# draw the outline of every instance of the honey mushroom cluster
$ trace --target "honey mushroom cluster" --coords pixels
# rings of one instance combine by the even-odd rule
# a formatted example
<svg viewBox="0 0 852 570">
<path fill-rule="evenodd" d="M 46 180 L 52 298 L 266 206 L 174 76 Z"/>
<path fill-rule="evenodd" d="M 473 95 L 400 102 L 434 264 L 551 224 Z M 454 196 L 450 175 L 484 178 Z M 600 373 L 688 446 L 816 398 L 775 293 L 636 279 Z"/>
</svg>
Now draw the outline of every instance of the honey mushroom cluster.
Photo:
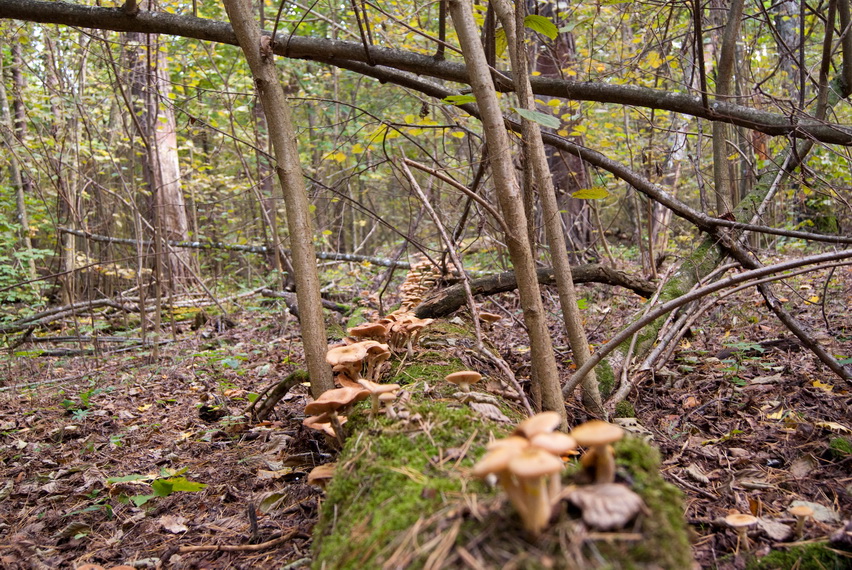
<svg viewBox="0 0 852 570">
<path fill-rule="evenodd" d="M 424 294 L 436 285 L 441 275 L 439 269 L 432 264 L 427 258 L 421 258 L 411 264 L 410 270 L 407 274 L 405 279 L 399 288 L 401 299 L 401 305 L 400 310 L 404 312 L 409 312 L 422 302 Z"/>
<path fill-rule="evenodd" d="M 615 476 L 614 452 L 611 444 L 623 437 L 623 430 L 618 426 L 595 420 L 576 427 L 569 435 L 555 431 L 561 420 L 556 412 L 543 412 L 521 422 L 511 436 L 490 443 L 487 447 L 488 453 L 473 467 L 473 475 L 481 478 L 494 475 L 518 513 L 525 529 L 535 537 L 547 526 L 554 509 L 564 496 L 561 478 L 564 456 L 575 454 L 577 446 L 589 448 L 581 462 L 589 471 L 594 471 L 594 484 L 576 487 L 566 494 L 568 499 L 582 510 L 583 521 L 590 527 L 602 530 L 609 530 L 622 527 L 640 512 L 646 509 L 641 498 L 624 485 L 614 482 Z"/>
<path fill-rule="evenodd" d="M 473 467 L 473 475 L 482 478 L 492 475 L 496 476 L 498 482 L 508 495 L 510 501 L 520 516 L 523 526 L 531 535 L 536 536 L 546 527 L 554 507 L 558 502 L 562 491 L 560 475 L 564 465 L 560 456 L 572 452 L 577 446 L 576 441 L 568 435 L 555 431 L 561 420 L 556 412 L 542 412 L 522 422 L 510 437 L 492 442 L 487 446 L 488 453 Z"/>
</svg>

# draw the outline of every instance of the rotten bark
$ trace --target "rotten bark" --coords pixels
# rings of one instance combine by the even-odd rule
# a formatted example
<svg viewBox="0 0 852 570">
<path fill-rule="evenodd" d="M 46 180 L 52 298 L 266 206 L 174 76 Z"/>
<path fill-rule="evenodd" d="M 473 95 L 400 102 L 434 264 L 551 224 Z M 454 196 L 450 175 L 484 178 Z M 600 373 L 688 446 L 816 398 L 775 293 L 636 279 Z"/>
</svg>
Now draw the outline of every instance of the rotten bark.
<svg viewBox="0 0 852 570">
<path fill-rule="evenodd" d="M 630 275 L 622 271 L 598 264 L 572 267 L 572 276 L 574 284 L 587 283 L 599 283 L 622 287 L 630 290 L 642 297 L 649 298 L 656 288 L 653 283 Z M 456 284 L 442 290 L 422 302 L 415 310 L 415 315 L 419 318 L 436 318 L 445 316 L 459 309 L 465 302 L 465 293 L 462 285 Z M 512 291 L 518 287 L 514 272 L 510 271 L 470 280 L 471 291 L 475 295 L 490 296 L 498 293 Z M 537 280 L 542 285 L 554 285 L 555 281 L 553 268 L 537 268 Z"/>
</svg>

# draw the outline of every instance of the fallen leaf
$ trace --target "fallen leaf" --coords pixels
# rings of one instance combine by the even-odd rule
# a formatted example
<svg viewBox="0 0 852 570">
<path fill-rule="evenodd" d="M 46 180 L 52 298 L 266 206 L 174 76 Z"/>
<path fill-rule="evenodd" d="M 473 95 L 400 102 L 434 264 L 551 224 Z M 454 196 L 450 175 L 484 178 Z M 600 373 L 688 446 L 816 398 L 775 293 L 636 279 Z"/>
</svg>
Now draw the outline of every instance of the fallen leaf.
<svg viewBox="0 0 852 570">
<path fill-rule="evenodd" d="M 828 523 L 838 523 L 841 519 L 837 512 L 823 505 L 817 503 L 805 501 L 793 501 L 790 506 L 792 507 L 799 506 L 807 506 L 813 510 L 813 518 L 819 522 Z"/>
<path fill-rule="evenodd" d="M 709 484 L 710 480 L 704 472 L 698 466 L 694 464 L 690 464 L 685 469 L 686 473 L 694 480 L 704 484 Z"/>
<path fill-rule="evenodd" d="M 777 541 L 786 541 L 792 534 L 792 529 L 786 525 L 773 520 L 761 517 L 758 520 L 757 524 L 770 539 Z"/>
<path fill-rule="evenodd" d="M 794 460 L 790 466 L 789 470 L 792 475 L 798 479 L 802 479 L 808 476 L 818 465 L 817 461 L 810 455 L 805 455 Z"/>
<path fill-rule="evenodd" d="M 835 422 L 817 422 L 814 424 L 818 427 L 822 427 L 834 431 L 845 433 L 852 433 L 852 428 L 843 425 Z"/>
<path fill-rule="evenodd" d="M 833 391 L 834 386 L 833 385 L 821 382 L 821 381 L 816 380 L 812 382 L 813 386 L 822 390 L 825 392 L 829 393 Z"/>
<path fill-rule="evenodd" d="M 510 419 L 501 412 L 499 408 L 491 404 L 476 402 L 472 402 L 468 405 L 475 411 L 487 419 L 500 422 L 508 423 L 512 423 L 512 420 Z"/>
<path fill-rule="evenodd" d="M 158 521 L 163 528 L 168 531 L 175 534 L 186 532 L 189 530 L 184 523 L 188 520 L 183 516 L 163 515 Z"/>
</svg>

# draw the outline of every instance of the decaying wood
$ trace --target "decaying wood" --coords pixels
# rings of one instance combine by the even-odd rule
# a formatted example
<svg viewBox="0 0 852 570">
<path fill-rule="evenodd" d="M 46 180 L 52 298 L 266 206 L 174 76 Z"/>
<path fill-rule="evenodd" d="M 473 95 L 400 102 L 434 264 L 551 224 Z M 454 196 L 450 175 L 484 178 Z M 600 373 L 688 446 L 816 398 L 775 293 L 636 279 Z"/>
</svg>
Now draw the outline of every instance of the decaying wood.
<svg viewBox="0 0 852 570">
<path fill-rule="evenodd" d="M 300 383 L 305 382 L 309 380 L 309 375 L 304 370 L 298 370 L 291 373 L 281 381 L 271 387 L 268 396 L 262 401 L 254 414 L 254 418 L 258 421 L 265 421 L 276 405 L 292 388 Z M 260 402 L 265 392 L 263 392 L 248 406 L 244 412 L 246 414 L 254 412 L 257 403 Z"/>
<path fill-rule="evenodd" d="M 283 299 L 287 307 L 294 316 L 298 317 L 298 308 L 297 297 L 295 293 L 284 291 L 277 291 L 267 288 L 263 288 L 260 293 L 265 297 L 278 298 Z M 351 311 L 351 307 L 323 299 L 322 304 L 323 308 L 341 313 L 347 313 Z"/>
<path fill-rule="evenodd" d="M 597 264 L 589 264 L 572 268 L 572 276 L 574 283 L 599 283 L 624 287 L 643 297 L 650 297 L 656 288 L 653 283 L 613 268 Z M 441 291 L 426 300 L 417 307 L 415 313 L 418 318 L 435 318 L 448 315 L 465 304 L 465 292 L 462 285 L 456 284 Z M 473 294 L 487 296 L 516 289 L 517 283 L 513 272 L 505 272 L 474 279 L 470 283 Z M 553 269 L 547 267 L 537 269 L 538 282 L 543 285 L 555 284 Z"/>
</svg>

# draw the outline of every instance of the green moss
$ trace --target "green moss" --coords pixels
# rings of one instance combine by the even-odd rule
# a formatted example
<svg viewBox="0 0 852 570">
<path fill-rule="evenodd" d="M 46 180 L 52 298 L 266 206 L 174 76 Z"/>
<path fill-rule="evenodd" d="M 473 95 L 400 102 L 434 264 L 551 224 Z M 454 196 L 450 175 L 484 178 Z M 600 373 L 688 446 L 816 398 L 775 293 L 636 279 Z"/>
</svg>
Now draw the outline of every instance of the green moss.
<svg viewBox="0 0 852 570">
<path fill-rule="evenodd" d="M 615 386 L 615 379 L 613 369 L 607 360 L 603 360 L 595 369 L 596 377 L 597 378 L 601 395 L 604 399 L 610 396 Z"/>
<path fill-rule="evenodd" d="M 829 448 L 832 454 L 833 455 L 838 458 L 842 458 L 847 456 L 852 455 L 852 443 L 847 439 L 838 437 L 830 440 L 829 444 Z"/>
<path fill-rule="evenodd" d="M 603 552 L 610 548 L 616 548 L 616 552 L 610 552 L 609 560 L 621 560 L 626 551 L 625 560 L 629 560 L 638 567 L 649 566 L 670 569 L 690 568 L 692 564 L 691 548 L 689 543 L 687 527 L 683 516 L 682 495 L 678 489 L 664 480 L 659 474 L 660 460 L 658 451 L 638 438 L 627 438 L 615 445 L 618 466 L 629 473 L 633 482 L 633 490 L 642 497 L 650 513 L 642 522 L 643 540 L 626 547 L 619 548 L 613 543 L 597 546 Z"/>
<path fill-rule="evenodd" d="M 635 408 L 629 401 L 623 400 L 617 404 L 614 411 L 614 417 L 619 418 L 632 418 L 636 416 Z"/>
<path fill-rule="evenodd" d="M 849 567 L 849 560 L 830 550 L 825 543 L 816 543 L 792 547 L 786 550 L 776 550 L 761 558 L 750 560 L 746 566 L 747 570 L 785 570 L 789 569 L 806 570 L 841 570 Z"/>
<path fill-rule="evenodd" d="M 327 491 L 320 518 L 314 532 L 314 568 L 377 568 L 392 555 L 400 542 L 421 517 L 437 511 L 454 495 L 458 496 L 467 484 L 459 476 L 455 460 L 442 460 L 450 449 L 460 445 L 459 434 L 468 433 L 475 422 L 471 411 L 466 407 L 453 408 L 441 402 L 430 402 L 414 406 L 412 410 L 429 429 L 413 433 L 396 423 L 383 418 L 347 441 L 337 473 Z M 470 457 L 479 456 L 491 430 L 481 429 L 471 443 L 470 454 L 459 463 L 469 468 L 472 464 Z"/>
</svg>

